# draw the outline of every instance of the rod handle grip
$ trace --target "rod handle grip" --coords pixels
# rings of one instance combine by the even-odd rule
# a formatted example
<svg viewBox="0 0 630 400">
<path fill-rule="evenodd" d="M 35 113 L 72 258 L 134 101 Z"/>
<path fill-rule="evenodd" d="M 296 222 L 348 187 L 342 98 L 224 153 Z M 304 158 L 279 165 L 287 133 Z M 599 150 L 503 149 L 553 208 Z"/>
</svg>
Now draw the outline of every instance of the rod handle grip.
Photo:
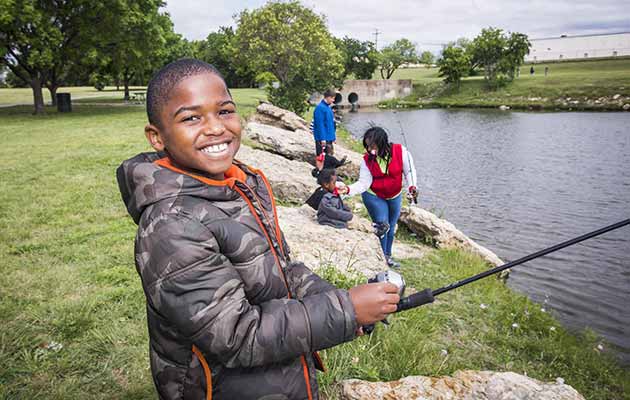
<svg viewBox="0 0 630 400">
<path fill-rule="evenodd" d="M 396 312 L 398 312 L 417 307 L 430 303 L 434 302 L 434 297 L 431 289 L 427 288 L 419 292 L 413 294 L 400 300 L 400 302 L 398 303 Z"/>
</svg>

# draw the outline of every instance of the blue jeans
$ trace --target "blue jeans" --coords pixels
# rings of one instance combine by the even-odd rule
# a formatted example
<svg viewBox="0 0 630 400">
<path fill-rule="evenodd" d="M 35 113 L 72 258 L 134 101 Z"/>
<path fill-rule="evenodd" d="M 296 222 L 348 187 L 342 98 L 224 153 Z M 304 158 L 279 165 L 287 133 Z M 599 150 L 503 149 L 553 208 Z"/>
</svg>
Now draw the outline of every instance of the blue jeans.
<svg viewBox="0 0 630 400">
<path fill-rule="evenodd" d="M 368 192 L 363 192 L 362 197 L 363 201 L 373 222 L 378 223 L 387 222 L 390 227 L 389 231 L 380 241 L 383 252 L 386 257 L 390 257 L 393 243 L 396 225 L 399 218 L 402 202 L 402 194 L 392 199 L 386 200 L 378 197 Z"/>
</svg>

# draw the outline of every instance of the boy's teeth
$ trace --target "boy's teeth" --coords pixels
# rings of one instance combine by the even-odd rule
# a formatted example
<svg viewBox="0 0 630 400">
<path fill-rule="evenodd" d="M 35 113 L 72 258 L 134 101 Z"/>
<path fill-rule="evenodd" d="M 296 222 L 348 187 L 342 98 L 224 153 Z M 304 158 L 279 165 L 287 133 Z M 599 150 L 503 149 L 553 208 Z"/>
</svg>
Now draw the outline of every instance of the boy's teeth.
<svg viewBox="0 0 630 400">
<path fill-rule="evenodd" d="M 221 143 L 223 144 L 209 146 L 203 149 L 202 151 L 209 153 L 214 153 L 223 151 L 227 149 L 228 145 L 227 143 Z"/>
</svg>

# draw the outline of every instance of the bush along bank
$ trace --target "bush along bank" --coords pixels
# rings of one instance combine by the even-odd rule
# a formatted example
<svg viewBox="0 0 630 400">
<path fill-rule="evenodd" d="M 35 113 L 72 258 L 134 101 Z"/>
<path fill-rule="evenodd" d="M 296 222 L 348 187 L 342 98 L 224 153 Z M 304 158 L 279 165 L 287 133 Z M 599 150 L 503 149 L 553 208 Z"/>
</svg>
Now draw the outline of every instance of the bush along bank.
<svg viewBox="0 0 630 400">
<path fill-rule="evenodd" d="M 544 94 L 525 95 L 521 94 L 513 94 L 509 91 L 509 87 L 500 89 L 496 91 L 487 91 L 479 87 L 477 91 L 471 89 L 458 91 L 453 87 L 440 83 L 414 85 L 413 93 L 405 98 L 388 100 L 379 103 L 378 107 L 384 109 L 398 109 L 403 108 L 410 109 L 433 108 L 492 108 L 526 110 L 555 111 L 630 111 L 630 93 L 623 90 L 618 93 L 604 95 L 590 94 L 585 93 L 556 95 Z"/>
</svg>

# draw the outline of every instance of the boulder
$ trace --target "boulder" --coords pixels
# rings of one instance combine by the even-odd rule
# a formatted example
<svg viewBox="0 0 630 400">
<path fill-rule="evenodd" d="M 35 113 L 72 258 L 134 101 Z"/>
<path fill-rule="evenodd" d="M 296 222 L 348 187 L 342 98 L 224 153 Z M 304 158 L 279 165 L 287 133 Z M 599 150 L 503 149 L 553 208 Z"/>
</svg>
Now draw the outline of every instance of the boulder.
<svg viewBox="0 0 630 400">
<path fill-rule="evenodd" d="M 623 108 L 624 111 L 626 111 L 630 110 L 630 103 L 626 103 L 628 104 L 624 104 L 622 108 Z"/>
<path fill-rule="evenodd" d="M 583 396 L 570 386 L 565 384 L 560 377 L 554 382 L 544 382 L 511 372 L 475 371 L 457 371 L 452 377 L 446 376 L 438 377 L 410 376 L 393 382 L 370 382 L 353 379 L 341 381 L 342 399 L 349 400 L 374 400 L 379 399 L 395 400 L 399 399 L 403 400 L 472 400 L 520 400 L 525 399 L 548 400 L 584 400 Z"/>
<path fill-rule="evenodd" d="M 245 135 L 249 138 L 261 144 L 267 148 L 272 152 L 291 160 L 297 160 L 306 162 L 314 166 L 315 159 L 315 146 L 313 136 L 307 131 L 300 129 L 293 131 L 255 122 L 248 122 L 245 131 Z M 335 147 L 335 157 L 340 158 L 346 156 L 350 163 L 337 169 L 338 175 L 352 179 L 357 179 L 361 160 L 361 156 L 357 153 L 337 145 Z"/>
<path fill-rule="evenodd" d="M 474 242 L 459 230 L 451 223 L 438 217 L 432 213 L 419 207 L 404 207 L 401 211 L 400 221 L 406 225 L 411 231 L 422 237 L 431 238 L 437 248 L 450 247 L 455 247 L 464 249 L 478 255 L 491 264 L 496 266 L 504 264 L 502 260 L 492 252 L 484 247 Z"/>
<path fill-rule="evenodd" d="M 255 168 L 262 170 L 267 177 L 272 187 L 275 197 L 280 200 L 295 203 L 303 204 L 318 186 L 315 179 L 310 175 L 311 166 L 305 162 L 294 160 L 289 160 L 278 156 L 263 150 L 253 149 L 249 146 L 241 145 L 236 158 L 242 162 Z"/>
<path fill-rule="evenodd" d="M 318 224 L 316 218 L 316 211 L 305 205 L 301 207 L 278 207 L 279 223 L 291 250 L 292 259 L 302 261 L 313 270 L 329 264 L 336 266 L 338 270 L 345 272 L 351 269 L 362 273 L 366 278 L 371 277 L 387 268 L 377 237 L 372 233 L 369 221 L 355 215 L 350 224 L 350 229 L 338 229 L 328 226 Z M 393 250 L 394 256 L 398 258 L 421 258 L 431 249 L 422 246 L 410 245 L 395 242 Z"/>
<path fill-rule="evenodd" d="M 315 147 L 312 135 L 304 130 L 291 131 L 270 125 L 253 122 L 248 122 L 245 131 L 245 135 L 249 138 L 261 144 L 267 148 L 272 152 L 291 160 L 298 160 L 307 162 L 310 164 L 314 163 L 315 151 Z"/>
<path fill-rule="evenodd" d="M 294 131 L 299 130 L 310 131 L 309 124 L 302 118 L 293 112 L 280 108 L 269 103 L 263 102 L 256 107 L 257 113 L 250 116 L 249 121 L 270 125 L 283 129 Z"/>
<path fill-rule="evenodd" d="M 499 106 L 499 109 L 503 111 L 509 110 L 510 108 L 510 107 L 506 105 L 503 105 Z"/>
</svg>

